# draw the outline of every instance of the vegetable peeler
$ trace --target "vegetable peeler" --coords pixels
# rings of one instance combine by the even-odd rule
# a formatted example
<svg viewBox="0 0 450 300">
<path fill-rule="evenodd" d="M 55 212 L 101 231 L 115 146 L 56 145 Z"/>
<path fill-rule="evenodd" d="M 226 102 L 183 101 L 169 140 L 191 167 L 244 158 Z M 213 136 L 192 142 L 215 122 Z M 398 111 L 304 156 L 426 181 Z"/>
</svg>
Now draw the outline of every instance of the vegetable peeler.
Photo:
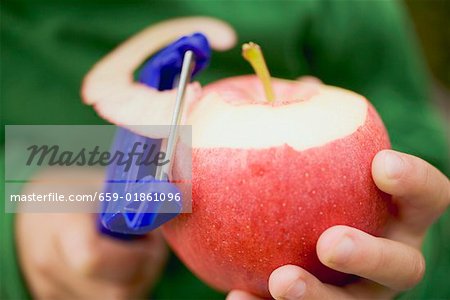
<svg viewBox="0 0 450 300">
<path fill-rule="evenodd" d="M 133 164 L 128 168 L 122 165 L 113 164 L 107 167 L 104 191 L 103 195 L 116 195 L 115 201 L 102 201 L 99 217 L 99 230 L 104 234 L 123 240 L 130 240 L 138 238 L 150 231 L 155 229 L 174 218 L 182 211 L 182 201 L 165 201 L 161 202 L 143 201 L 129 201 L 131 197 L 127 199 L 127 195 L 169 194 L 176 195 L 182 195 L 177 187 L 169 181 L 170 170 L 178 135 L 178 128 L 180 124 L 186 87 L 191 78 L 207 67 L 211 55 L 211 51 L 208 41 L 204 35 L 198 32 L 194 34 L 180 38 L 155 54 L 143 67 L 139 76 L 139 81 L 160 91 L 170 89 L 177 85 L 178 89 L 169 134 L 167 140 L 153 139 L 136 134 L 125 128 L 119 127 L 116 133 L 112 147 L 111 154 L 120 151 L 127 154 L 133 151 L 141 151 L 144 156 L 149 154 L 150 149 L 157 149 L 164 150 L 168 163 L 158 166 L 153 164 L 149 165 L 137 162 L 138 157 L 133 157 Z"/>
</svg>

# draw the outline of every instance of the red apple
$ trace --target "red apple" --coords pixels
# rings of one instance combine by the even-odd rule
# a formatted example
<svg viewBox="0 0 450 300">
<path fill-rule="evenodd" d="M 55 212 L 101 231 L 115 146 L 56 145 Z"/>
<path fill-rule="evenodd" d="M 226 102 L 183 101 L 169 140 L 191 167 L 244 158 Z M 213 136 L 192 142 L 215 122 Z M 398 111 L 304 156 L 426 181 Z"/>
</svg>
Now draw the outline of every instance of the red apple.
<svg viewBox="0 0 450 300">
<path fill-rule="evenodd" d="M 175 252 L 191 270 L 207 283 L 220 290 L 242 289 L 261 296 L 269 296 L 267 285 L 269 275 L 275 268 L 289 263 L 304 267 L 326 283 L 343 284 L 349 281 L 349 276 L 328 269 L 318 261 L 315 249 L 318 238 L 323 231 L 334 225 L 349 225 L 375 235 L 380 234 L 388 216 L 389 197 L 377 189 L 371 177 L 371 162 L 376 152 L 390 147 L 388 135 L 376 111 L 364 97 L 346 90 L 321 84 L 272 79 L 275 102 L 264 101 L 263 87 L 254 75 L 226 79 L 207 86 L 202 90 L 199 85 L 191 85 L 188 90 L 189 114 L 184 118 L 192 127 L 193 138 L 192 177 L 192 214 L 183 214 L 164 226 L 164 234 Z M 223 22 L 207 18 L 185 18 L 161 23 L 146 29 L 120 46 L 96 65 L 84 79 L 82 91 L 84 102 L 94 106 L 98 113 L 113 123 L 121 125 L 162 125 L 170 123 L 175 95 L 174 91 L 161 93 L 133 81 L 133 72 L 142 61 L 163 46 L 166 41 L 194 31 L 201 31 L 207 35 L 213 48 L 224 50 L 234 46 L 235 32 Z M 157 138 L 168 135 L 155 127 L 131 127 L 146 136 Z M 179 159 L 174 166 L 174 177 L 183 172 L 182 163 Z"/>
<path fill-rule="evenodd" d="M 195 104 L 187 120 L 192 126 L 193 139 L 192 188 L 192 214 L 183 214 L 164 226 L 164 235 L 178 256 L 200 278 L 219 290 L 241 289 L 262 296 L 269 296 L 267 284 L 270 273 L 278 267 L 287 264 L 298 265 L 311 272 L 324 282 L 342 284 L 349 280 L 349 276 L 329 269 L 320 263 L 316 254 L 316 242 L 323 231 L 334 225 L 348 225 L 375 235 L 380 234 L 388 215 L 388 196 L 377 189 L 371 177 L 371 162 L 376 152 L 390 147 L 388 135 L 376 111 L 364 97 L 341 88 L 275 79 L 272 83 L 278 100 L 272 104 L 265 101 L 260 82 L 255 76 L 243 76 L 222 80 L 205 87 L 203 98 Z"/>
</svg>

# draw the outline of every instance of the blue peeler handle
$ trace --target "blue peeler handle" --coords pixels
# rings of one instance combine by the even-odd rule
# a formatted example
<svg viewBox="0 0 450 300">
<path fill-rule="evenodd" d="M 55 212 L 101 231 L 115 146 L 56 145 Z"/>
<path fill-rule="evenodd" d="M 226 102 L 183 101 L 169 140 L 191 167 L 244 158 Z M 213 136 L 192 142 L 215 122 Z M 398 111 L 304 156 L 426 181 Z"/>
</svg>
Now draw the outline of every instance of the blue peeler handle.
<svg viewBox="0 0 450 300">
<path fill-rule="evenodd" d="M 208 66 L 210 60 L 211 50 L 208 41 L 204 35 L 199 32 L 189 36 L 182 37 L 158 52 L 143 67 L 139 75 L 138 81 L 161 91 L 173 88 L 176 81 L 181 72 L 184 54 L 189 50 L 193 51 L 195 62 L 192 77 Z M 124 240 L 132 240 L 141 237 L 177 216 L 181 211 L 181 205 L 171 208 L 171 213 L 151 213 L 142 211 L 142 207 L 130 213 L 130 203 L 123 199 L 113 202 L 102 202 L 101 211 L 99 215 L 99 231 L 105 235 Z M 104 193 L 117 193 L 122 196 L 130 193 L 150 191 L 157 184 L 159 191 L 177 192 L 176 186 L 168 182 L 155 182 L 156 165 L 136 165 L 134 161 L 129 169 L 119 165 L 111 165 L 107 167 Z M 136 134 L 124 128 L 118 127 L 112 147 L 113 154 L 117 150 L 128 154 L 132 149 L 133 145 L 137 145 L 144 152 L 150 149 L 160 149 L 162 140 L 158 139 L 153 139 Z"/>
</svg>

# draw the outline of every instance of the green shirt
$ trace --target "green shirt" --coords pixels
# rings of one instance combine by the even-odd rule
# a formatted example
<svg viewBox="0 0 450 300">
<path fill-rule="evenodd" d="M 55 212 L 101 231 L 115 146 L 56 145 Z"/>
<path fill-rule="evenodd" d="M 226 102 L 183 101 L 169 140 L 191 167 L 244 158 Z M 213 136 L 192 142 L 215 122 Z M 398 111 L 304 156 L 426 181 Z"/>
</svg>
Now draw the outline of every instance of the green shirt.
<svg viewBox="0 0 450 300">
<path fill-rule="evenodd" d="M 1 1 L 1 82 L 2 124 L 104 124 L 92 108 L 82 104 L 79 94 L 82 78 L 95 62 L 128 37 L 147 26 L 168 18 L 193 15 L 206 15 L 221 18 L 235 27 L 239 35 L 239 43 L 253 41 L 262 45 L 272 76 L 293 79 L 302 75 L 314 75 L 328 84 L 340 86 L 357 92 L 367 97 L 378 110 L 388 129 L 394 148 L 423 158 L 449 174 L 449 167 L 443 126 L 429 102 L 428 75 L 419 54 L 417 45 L 403 7 L 399 2 L 381 1 L 218 1 L 114 1 L 108 2 L 99 0 L 31 1 Z M 427 273 L 422 283 L 405 295 L 409 298 L 441 298 L 450 296 L 450 286 L 447 281 L 450 265 L 450 217 L 448 213 L 430 229 L 424 248 L 427 264 Z M 2 214 L 1 226 L 2 245 L 0 254 L 2 283 L 0 298 L 23 299 L 30 298 L 17 260 L 14 237 L 14 214 Z M 174 256 L 152 296 L 156 298 L 209 298 L 224 298 L 194 277 Z M 223 53 L 214 53 L 210 67 L 198 79 L 204 84 L 217 79 L 251 72 L 250 66 L 241 58 L 239 48 Z"/>
</svg>

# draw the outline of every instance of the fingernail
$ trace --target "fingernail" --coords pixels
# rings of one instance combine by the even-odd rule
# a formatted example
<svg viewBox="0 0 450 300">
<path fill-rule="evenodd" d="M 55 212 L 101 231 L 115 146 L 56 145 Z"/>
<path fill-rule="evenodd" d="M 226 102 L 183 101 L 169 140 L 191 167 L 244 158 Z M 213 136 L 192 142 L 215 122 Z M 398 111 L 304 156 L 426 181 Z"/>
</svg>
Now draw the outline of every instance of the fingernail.
<svg viewBox="0 0 450 300">
<path fill-rule="evenodd" d="M 305 294 L 306 286 L 305 282 L 304 281 L 300 279 L 296 279 L 289 287 L 286 291 L 286 292 L 283 298 L 288 300 L 293 299 L 300 299 Z"/>
<path fill-rule="evenodd" d="M 354 248 L 354 244 L 353 240 L 349 237 L 348 236 L 344 236 L 334 247 L 331 252 L 331 254 L 330 261 L 333 263 L 337 263 L 341 264 L 347 262 L 350 257 L 352 253 Z"/>
<path fill-rule="evenodd" d="M 400 177 L 403 172 L 404 168 L 404 162 L 402 158 L 397 154 L 393 152 L 386 152 L 384 160 L 384 167 L 387 178 L 391 179 L 395 179 L 399 177 Z"/>
</svg>

